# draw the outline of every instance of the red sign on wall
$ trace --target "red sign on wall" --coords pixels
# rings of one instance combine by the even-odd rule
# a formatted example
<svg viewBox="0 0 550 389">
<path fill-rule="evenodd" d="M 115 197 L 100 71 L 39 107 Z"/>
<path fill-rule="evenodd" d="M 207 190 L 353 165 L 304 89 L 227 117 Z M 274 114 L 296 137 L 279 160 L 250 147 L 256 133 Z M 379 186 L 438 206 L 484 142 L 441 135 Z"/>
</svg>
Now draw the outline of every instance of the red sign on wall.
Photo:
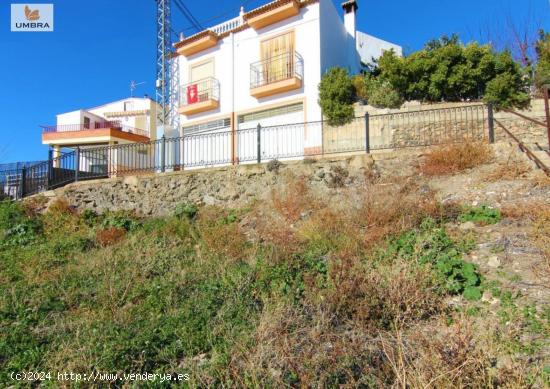
<svg viewBox="0 0 550 389">
<path fill-rule="evenodd" d="M 198 85 L 195 84 L 187 86 L 187 103 L 190 104 L 196 103 L 198 101 L 198 97 L 197 86 Z"/>
</svg>

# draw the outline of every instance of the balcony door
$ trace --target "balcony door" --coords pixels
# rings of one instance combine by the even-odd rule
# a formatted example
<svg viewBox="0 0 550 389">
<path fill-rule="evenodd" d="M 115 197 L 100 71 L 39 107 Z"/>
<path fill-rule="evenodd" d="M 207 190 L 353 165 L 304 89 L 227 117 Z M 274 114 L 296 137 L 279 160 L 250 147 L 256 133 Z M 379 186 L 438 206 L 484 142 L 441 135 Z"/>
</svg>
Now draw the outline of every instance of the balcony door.
<svg viewBox="0 0 550 389">
<path fill-rule="evenodd" d="M 293 75 L 294 49 L 294 30 L 263 41 L 261 43 L 261 59 L 263 64 L 262 68 L 263 76 L 263 84 L 267 84 L 282 80 L 289 78 Z"/>
<path fill-rule="evenodd" d="M 188 103 L 191 104 L 195 102 L 200 102 L 208 100 L 211 98 L 212 88 L 212 79 L 214 76 L 214 59 L 209 59 L 211 60 L 204 61 L 191 66 L 190 71 L 190 78 L 191 82 L 187 91 Z"/>
</svg>

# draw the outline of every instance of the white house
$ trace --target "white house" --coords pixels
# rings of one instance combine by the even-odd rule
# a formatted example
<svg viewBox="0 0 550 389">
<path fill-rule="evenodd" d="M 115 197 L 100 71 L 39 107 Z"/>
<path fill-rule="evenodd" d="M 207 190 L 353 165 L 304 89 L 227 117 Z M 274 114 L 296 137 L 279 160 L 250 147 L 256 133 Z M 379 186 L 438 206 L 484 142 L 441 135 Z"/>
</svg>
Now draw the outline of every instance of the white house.
<svg viewBox="0 0 550 389">
<path fill-rule="evenodd" d="M 237 17 L 180 40 L 174 45 L 177 54 L 180 87 L 179 91 L 180 135 L 190 136 L 180 151 L 186 164 L 200 163 L 203 157 L 194 157 L 191 149 L 214 147 L 210 139 L 207 143 L 198 136 L 194 145 L 193 134 L 218 133 L 215 153 L 223 154 L 230 148 L 231 160 L 247 161 L 255 151 L 256 137 L 254 130 L 259 123 L 263 128 L 277 125 L 321 121 L 322 113 L 318 101 L 318 85 L 323 74 L 333 66 L 347 67 L 352 74 L 360 71 L 361 62 L 369 63 L 385 50 L 393 49 L 401 53 L 400 47 L 356 31 L 357 0 L 350 0 L 342 4 L 344 16 L 342 21 L 331 0 L 276 0 L 250 11 L 242 10 Z M 303 125 L 299 129 L 285 135 L 282 128 L 272 134 L 266 133 L 261 141 L 264 148 L 280 147 L 279 139 L 285 139 L 287 146 L 298 150 L 289 150 L 289 155 L 301 150 L 302 155 L 319 153 L 323 144 L 321 126 Z M 214 154 L 208 158 L 218 159 Z M 191 161 L 185 158 L 200 158 Z"/>
<path fill-rule="evenodd" d="M 62 168 L 63 163 L 60 159 L 62 149 L 80 149 L 79 168 L 83 171 L 104 171 L 109 163 L 111 168 L 131 163 L 137 168 L 148 163 L 148 160 L 152 158 L 153 152 L 148 149 L 138 155 L 134 155 L 133 151 L 122 149 L 110 152 L 106 149 L 100 152 L 92 151 L 99 146 L 107 146 L 149 142 L 156 139 L 156 121 L 157 103 L 147 97 L 142 98 L 131 97 L 112 102 L 96 107 L 85 109 L 81 109 L 57 115 L 56 125 L 42 126 L 42 143 L 53 149 L 54 167 Z"/>
<path fill-rule="evenodd" d="M 48 145 L 54 149 L 54 156 L 58 156 L 62 148 L 87 147 L 149 141 L 156 139 L 156 128 L 155 124 L 157 104 L 148 97 L 141 98 L 131 97 L 95 107 L 77 110 L 57 115 L 56 125 L 43 126 L 42 143 Z"/>
</svg>

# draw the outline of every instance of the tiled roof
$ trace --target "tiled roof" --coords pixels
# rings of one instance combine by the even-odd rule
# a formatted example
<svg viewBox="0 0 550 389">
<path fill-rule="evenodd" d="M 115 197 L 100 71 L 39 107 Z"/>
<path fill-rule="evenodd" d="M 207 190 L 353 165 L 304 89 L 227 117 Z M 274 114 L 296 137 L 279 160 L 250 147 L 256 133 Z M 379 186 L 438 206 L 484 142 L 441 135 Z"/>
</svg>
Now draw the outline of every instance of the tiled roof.
<svg viewBox="0 0 550 389">
<path fill-rule="evenodd" d="M 212 35 L 218 37 L 223 37 L 228 35 L 232 32 L 237 32 L 245 29 L 249 27 L 245 19 L 256 16 L 269 11 L 277 7 L 291 2 L 295 2 L 299 3 L 300 7 L 304 7 L 311 4 L 318 2 L 320 0 L 275 0 L 248 12 L 243 15 L 244 23 L 232 30 L 226 32 L 220 35 L 218 35 L 209 29 L 204 30 L 199 32 L 184 39 L 178 42 L 173 44 L 174 48 L 178 48 L 201 38 L 208 35 Z"/>
<path fill-rule="evenodd" d="M 244 15 L 245 20 L 252 17 L 257 16 L 263 13 L 267 12 L 280 6 L 285 4 L 292 3 L 300 3 L 300 1 L 298 0 L 275 0 L 248 12 Z"/>
</svg>

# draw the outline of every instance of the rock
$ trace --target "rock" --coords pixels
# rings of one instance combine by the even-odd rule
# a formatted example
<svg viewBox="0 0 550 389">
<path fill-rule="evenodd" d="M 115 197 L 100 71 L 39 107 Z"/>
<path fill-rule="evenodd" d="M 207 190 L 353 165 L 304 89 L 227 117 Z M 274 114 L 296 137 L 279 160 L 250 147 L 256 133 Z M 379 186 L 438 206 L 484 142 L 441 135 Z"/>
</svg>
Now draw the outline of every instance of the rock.
<svg viewBox="0 0 550 389">
<path fill-rule="evenodd" d="M 476 227 L 474 223 L 470 221 L 460 224 L 458 228 L 461 230 L 465 231 L 475 229 L 475 227 Z"/>
<path fill-rule="evenodd" d="M 498 256 L 495 255 L 488 258 L 487 264 L 488 266 L 493 268 L 497 268 L 501 266 L 501 262 Z"/>
</svg>

